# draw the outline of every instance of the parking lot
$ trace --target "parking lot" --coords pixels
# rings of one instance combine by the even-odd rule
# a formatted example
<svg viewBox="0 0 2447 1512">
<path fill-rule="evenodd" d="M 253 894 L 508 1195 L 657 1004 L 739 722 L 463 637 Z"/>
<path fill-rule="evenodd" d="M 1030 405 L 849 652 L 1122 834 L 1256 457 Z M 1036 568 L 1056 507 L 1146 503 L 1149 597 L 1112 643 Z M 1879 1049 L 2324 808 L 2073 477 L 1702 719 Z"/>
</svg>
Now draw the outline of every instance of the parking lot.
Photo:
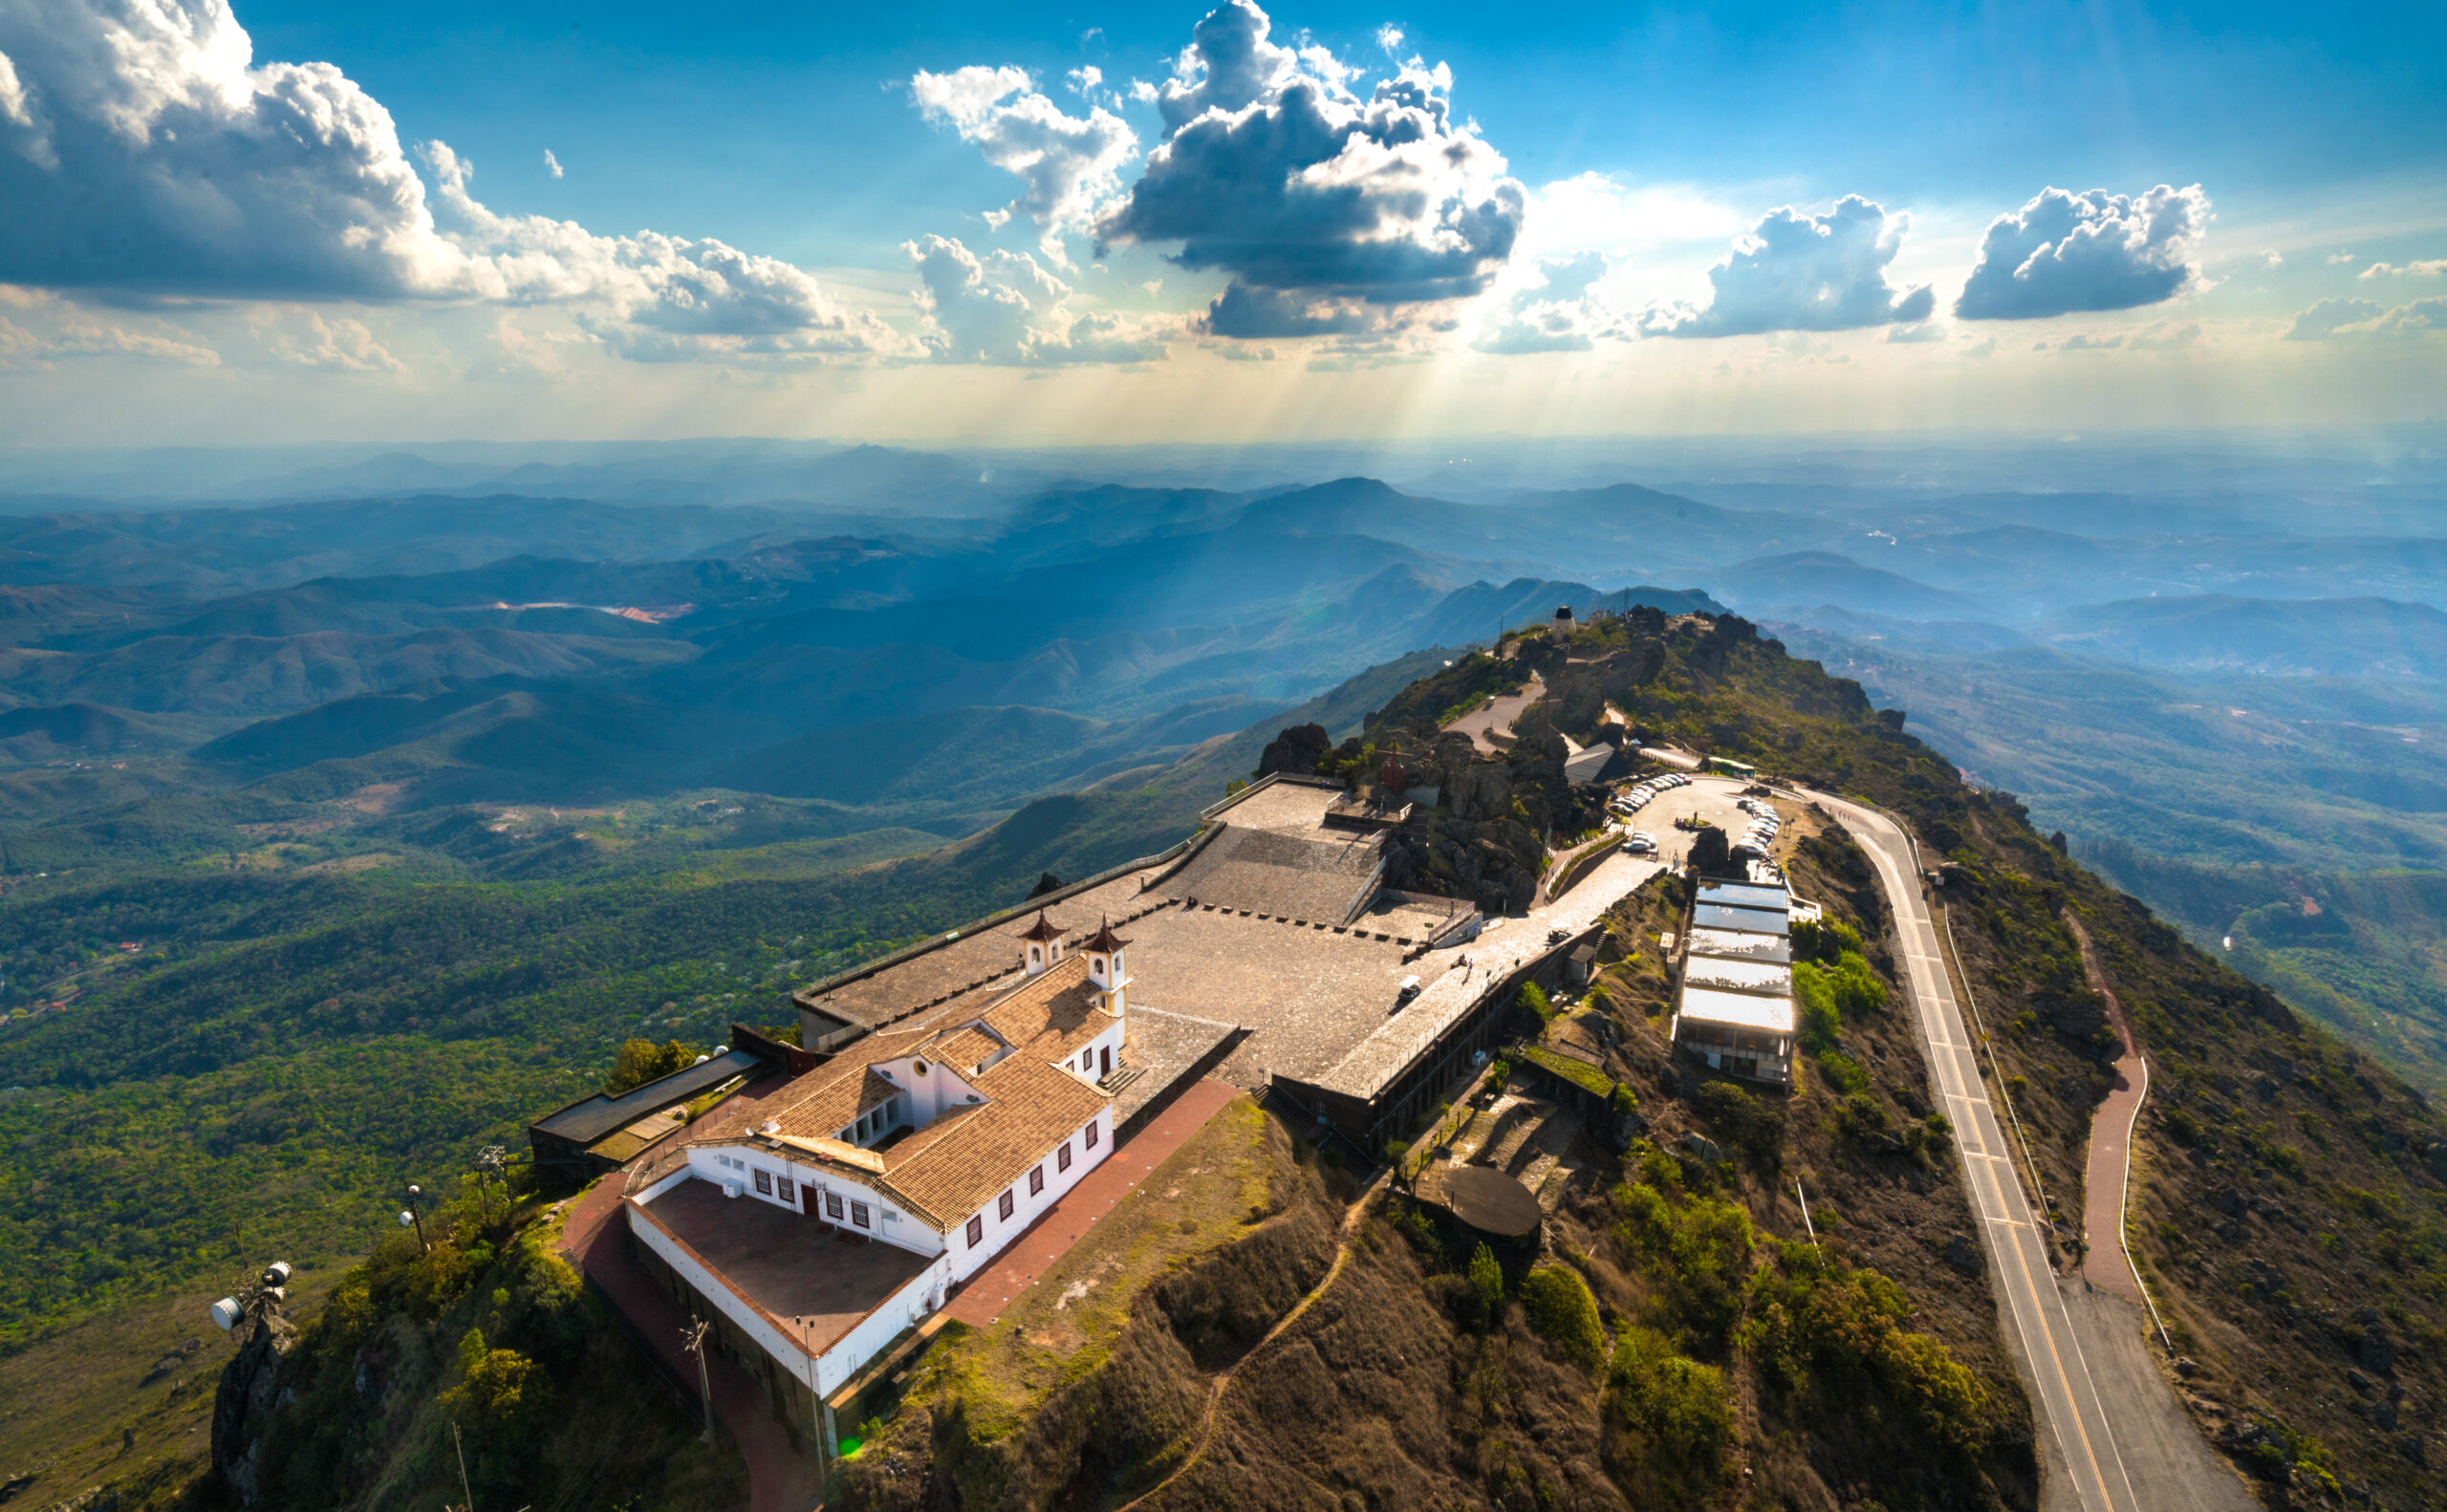
<svg viewBox="0 0 2447 1512">
<path fill-rule="evenodd" d="M 1759 815 L 1741 808 L 1743 789 L 1750 784 L 1727 777 L 1690 773 L 1685 784 L 1660 789 L 1629 817 L 1610 810 L 1610 828 L 1626 833 L 1638 832 L 1654 837 L 1660 860 L 1677 867 L 1687 858 L 1692 832 L 1677 827 L 1676 821 L 1695 819 L 1723 829 L 1736 845 L 1742 844 Z M 1788 853 L 1795 832 L 1790 825 L 1797 807 L 1787 800 L 1747 799 L 1754 809 L 1774 814 L 1779 828 L 1765 852 L 1780 864 Z M 1635 780 L 1613 785 L 1618 795 L 1630 792 L 1640 785 Z"/>
</svg>

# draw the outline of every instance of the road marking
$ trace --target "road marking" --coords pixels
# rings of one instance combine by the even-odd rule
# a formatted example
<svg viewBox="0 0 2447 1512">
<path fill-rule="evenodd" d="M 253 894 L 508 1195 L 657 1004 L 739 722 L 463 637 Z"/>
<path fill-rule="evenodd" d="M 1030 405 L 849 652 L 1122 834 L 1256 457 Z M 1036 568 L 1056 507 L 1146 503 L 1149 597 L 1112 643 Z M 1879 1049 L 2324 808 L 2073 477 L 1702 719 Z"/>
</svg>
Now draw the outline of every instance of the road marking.
<svg viewBox="0 0 2447 1512">
<path fill-rule="evenodd" d="M 2092 1512 L 2116 1512 L 2120 1504 L 2109 1482 L 2072 1378 L 2077 1372 L 2086 1385 L 2100 1432 L 2123 1485 L 2123 1506 L 2134 1506 L 2133 1492 L 2096 1388 L 2070 1329 L 2069 1314 L 2041 1250 L 2039 1269 L 2046 1272 L 2064 1332 L 2052 1326 L 2033 1263 L 2037 1227 L 2017 1180 L 2009 1196 L 1995 1168 L 2012 1161 L 1973 1148 L 1967 1140 L 1959 1143 L 1967 1188 L 1981 1222 L 2033 1234 L 2027 1245 L 2016 1236 L 1991 1240 L 1991 1250 L 2010 1250 L 2006 1280 L 2009 1304 L 2050 1426 L 2074 1476 L 2077 1498 Z M 1860 830 L 1910 945 L 1922 934 L 1933 947 L 1925 957 L 1907 950 L 1906 959 L 1938 965 L 1939 970 L 1906 972 L 1920 1010 L 1915 1019 L 1933 1050 L 1963 1024 L 1936 947 L 1936 932 L 1916 889 L 1904 884 L 1909 869 L 1887 850 L 1902 833 L 1886 816 L 1822 794 L 1809 795 Z M 1970 1107 L 1970 1130 L 1983 1146 L 1997 1130 L 1984 1094 L 1977 1100 L 1948 1086 L 1964 1082 L 1959 1066 L 1931 1053 L 1931 1075 L 1942 1095 Z M 1979 1086 L 1976 1063 L 1969 1085 Z M 1969 1046 L 1947 1044 L 1943 1048 L 1967 1050 Z M 2006 1215 L 2025 1213 L 2023 1221 Z"/>
</svg>

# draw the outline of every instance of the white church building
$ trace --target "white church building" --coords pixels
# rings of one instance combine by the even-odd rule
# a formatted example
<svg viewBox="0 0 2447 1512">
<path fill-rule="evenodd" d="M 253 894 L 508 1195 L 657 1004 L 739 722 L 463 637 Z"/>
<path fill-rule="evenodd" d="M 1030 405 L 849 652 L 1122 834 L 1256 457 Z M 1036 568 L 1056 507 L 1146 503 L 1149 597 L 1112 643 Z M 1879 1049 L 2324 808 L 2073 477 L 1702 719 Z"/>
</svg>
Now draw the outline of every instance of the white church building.
<svg viewBox="0 0 2447 1512">
<path fill-rule="evenodd" d="M 626 1198 L 627 1221 L 648 1269 L 676 1293 L 691 1292 L 718 1313 L 722 1345 L 765 1380 L 792 1418 L 833 1436 L 824 1403 L 907 1329 L 921 1323 L 1112 1152 L 1115 1082 L 1128 1045 L 1126 944 L 1108 923 L 1073 948 L 1043 912 L 1022 938 L 1025 976 L 1007 993 L 954 1021 L 881 1029 L 754 1102 L 747 1127 L 709 1131 L 684 1146 L 684 1160 Z"/>
</svg>

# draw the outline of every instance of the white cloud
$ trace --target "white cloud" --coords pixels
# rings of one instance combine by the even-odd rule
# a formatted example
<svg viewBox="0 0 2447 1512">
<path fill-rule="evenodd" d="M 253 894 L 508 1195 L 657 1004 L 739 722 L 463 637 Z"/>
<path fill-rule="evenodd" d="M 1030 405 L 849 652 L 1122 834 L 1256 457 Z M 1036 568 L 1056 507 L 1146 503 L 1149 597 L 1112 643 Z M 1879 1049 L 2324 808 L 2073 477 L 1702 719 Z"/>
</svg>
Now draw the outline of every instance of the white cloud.
<svg viewBox="0 0 2447 1512">
<path fill-rule="evenodd" d="M 2263 270 L 2273 271 L 2282 268 L 2285 260 L 2280 252 L 2271 248 L 2262 250 L 2261 257 Z"/>
<path fill-rule="evenodd" d="M 620 355 L 640 361 L 744 359 L 763 363 L 912 355 L 912 345 L 867 311 L 835 306 L 811 275 L 779 259 L 743 252 L 712 239 L 690 240 L 650 231 L 628 237 L 596 237 L 574 222 L 496 215 L 466 192 L 473 167 L 440 142 L 427 149 L 444 206 L 468 227 L 467 237 L 489 249 L 480 263 L 486 294 L 510 303 L 576 303 L 578 325 Z"/>
<path fill-rule="evenodd" d="M 161 319 L 121 320 L 103 315 L 45 290 L 0 285 L 0 304 L 16 313 L 16 320 L 0 315 L 0 366 L 52 366 L 57 359 L 100 356 L 193 367 L 219 366 L 220 355 L 182 327 Z"/>
<path fill-rule="evenodd" d="M 564 168 L 551 149 L 545 149 L 543 153 L 544 165 L 552 178 L 558 180 L 564 177 Z"/>
<path fill-rule="evenodd" d="M 988 225 L 998 227 L 1015 212 L 1026 214 L 1039 230 L 1041 249 L 1060 266 L 1070 266 L 1061 242 L 1065 232 L 1089 228 L 1101 200 L 1118 191 L 1117 170 L 1136 154 L 1138 140 L 1128 125 L 1098 104 L 1084 119 L 1066 115 L 1051 99 L 1035 90 L 1028 74 L 1019 68 L 972 66 L 942 74 L 920 72 L 911 80 L 912 97 L 929 120 L 952 127 L 963 140 L 978 146 L 988 162 L 1018 177 L 1025 186 L 1022 195 L 1004 209 L 987 214 Z M 1073 87 L 1085 96 L 1101 84 L 1101 72 L 1092 67 L 1072 74 Z"/>
<path fill-rule="evenodd" d="M 2120 336 L 2094 338 L 2086 334 L 2078 333 L 2059 343 L 2059 351 L 2090 351 L 2118 349 L 2124 345 L 2124 338 Z"/>
<path fill-rule="evenodd" d="M 1391 24 L 1381 25 L 1375 35 L 1375 41 L 1379 49 L 1391 56 L 1398 57 L 1405 39 L 1405 33 L 1400 27 Z"/>
<path fill-rule="evenodd" d="M 363 373 L 405 371 L 405 366 L 378 341 L 363 322 L 348 317 L 328 317 L 314 309 L 257 307 L 249 316 L 258 344 L 277 363 L 290 366 Z"/>
<path fill-rule="evenodd" d="M 1177 244 L 1172 259 L 1187 269 L 1222 270 L 1233 281 L 1209 309 L 1206 327 L 1219 336 L 1264 337 L 1341 333 L 1362 323 L 1402 323 L 1388 308 L 1472 296 L 1485 291 L 1512 254 L 1525 214 L 1525 191 L 1474 127 L 1452 118 L 1450 70 L 1409 62 L 1363 100 L 1348 88 L 1357 74 L 1320 48 L 1286 48 L 1269 41 L 1270 21 L 1250 0 L 1229 0 L 1200 21 L 1170 79 L 1152 93 L 1168 133 L 1127 197 L 1098 220 L 1099 243 Z"/>
<path fill-rule="evenodd" d="M 2199 341 L 2203 329 L 2196 322 L 2187 322 L 2177 325 L 2162 322 L 2155 323 L 2131 336 L 2126 344 L 2133 350 L 2174 350 L 2191 346 Z"/>
<path fill-rule="evenodd" d="M 1827 215 L 1804 216 L 1786 206 L 1769 213 L 1707 272 L 1714 293 L 1704 308 L 1685 302 L 1652 307 L 1640 316 L 1639 330 L 1654 335 L 1703 337 L 1791 331 L 1824 332 L 1925 320 L 1934 309 L 1934 293 L 1926 285 L 1898 291 L 1885 277 L 1909 227 L 1909 218 L 1857 196 L 1846 196 Z"/>
<path fill-rule="evenodd" d="M 2341 249 L 2328 255 L 2324 260 L 2328 267 L 2349 265 L 2357 259 L 2350 249 Z"/>
<path fill-rule="evenodd" d="M 614 347 L 635 356 L 872 356 L 907 345 L 867 313 L 836 310 L 798 270 L 722 246 L 657 235 L 601 238 L 572 223 L 496 215 L 466 194 L 467 166 L 439 142 L 428 149 L 453 226 L 444 227 L 384 107 L 329 63 L 254 63 L 251 39 L 222 0 L 7 0 L 0 4 L 0 53 L 11 60 L 0 100 L 0 278 L 55 289 L 97 289 L 120 296 L 294 300 L 560 302 Z"/>
<path fill-rule="evenodd" d="M 2430 277 L 2447 273 L 2447 259 L 2413 261 L 2401 266 L 2393 265 L 2383 261 L 2374 263 L 2358 275 L 2359 281 L 2375 281 L 2401 276 Z"/>
<path fill-rule="evenodd" d="M 996 249 L 982 260 L 958 240 L 929 234 L 902 247 L 920 275 L 919 308 L 936 329 L 920 340 L 940 362 L 1044 367 L 1152 361 L 1162 358 L 1175 327 L 1167 322 L 1098 313 L 1075 313 L 1067 305 L 1072 288 L 1027 254 Z"/>
<path fill-rule="evenodd" d="M 1890 329 L 1885 339 L 1890 344 L 1909 344 L 1940 343 L 1946 339 L 1947 334 L 1944 327 L 1929 322 L 1919 324 L 1895 326 Z"/>
<path fill-rule="evenodd" d="M 2297 314 L 2286 335 L 2287 340 L 2306 341 L 2362 338 L 2413 337 L 2447 330 L 2447 295 L 2428 297 L 2392 308 L 2364 299 L 2323 299 Z"/>
<path fill-rule="evenodd" d="M 1605 255 L 1592 249 L 1572 257 L 1540 261 L 1534 280 L 1513 290 L 1483 326 L 1473 345 L 1479 351 L 1501 355 L 1591 350 L 1598 338 L 1624 335 L 1623 320 L 1592 289 L 1610 270 Z"/>
<path fill-rule="evenodd" d="M 2134 308 L 2169 299 L 2199 282 L 2198 247 L 2211 214 L 2210 203 L 2198 184 L 2178 190 L 2162 184 L 2135 198 L 2092 190 L 2079 195 L 2047 187 L 2015 212 L 1997 217 L 1988 227 L 1979 256 L 1954 310 L 1960 319 L 2019 319 Z"/>
</svg>

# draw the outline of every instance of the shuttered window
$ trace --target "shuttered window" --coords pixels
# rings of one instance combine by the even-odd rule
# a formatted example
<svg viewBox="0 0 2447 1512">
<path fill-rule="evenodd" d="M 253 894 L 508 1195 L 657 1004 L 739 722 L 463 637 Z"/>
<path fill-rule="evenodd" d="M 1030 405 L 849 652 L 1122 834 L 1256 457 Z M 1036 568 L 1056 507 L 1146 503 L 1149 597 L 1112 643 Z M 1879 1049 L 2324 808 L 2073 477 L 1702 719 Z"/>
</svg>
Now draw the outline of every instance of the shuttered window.
<svg viewBox="0 0 2447 1512">
<path fill-rule="evenodd" d="M 1072 1159 L 1072 1150 L 1067 1138 L 1055 1153 L 1058 1170 L 1066 1171 L 1070 1169 Z"/>
<path fill-rule="evenodd" d="M 973 1216 L 967 1220 L 965 1232 L 967 1244 L 972 1248 L 981 1246 L 984 1236 L 984 1220 L 982 1215 Z"/>
<path fill-rule="evenodd" d="M 1045 1177 L 1042 1164 L 1031 1169 L 1029 1179 L 1029 1189 L 1031 1196 L 1041 1194 L 1044 1188 Z"/>
</svg>

